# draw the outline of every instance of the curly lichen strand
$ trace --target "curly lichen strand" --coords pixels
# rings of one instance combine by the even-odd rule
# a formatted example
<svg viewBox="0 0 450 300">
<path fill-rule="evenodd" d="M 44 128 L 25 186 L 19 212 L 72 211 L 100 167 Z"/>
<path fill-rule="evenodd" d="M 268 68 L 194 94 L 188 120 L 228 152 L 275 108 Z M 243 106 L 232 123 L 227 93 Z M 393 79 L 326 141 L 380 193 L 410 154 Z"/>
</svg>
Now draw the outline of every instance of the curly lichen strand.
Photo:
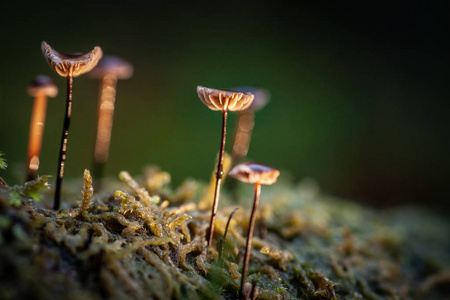
<svg viewBox="0 0 450 300">
<path fill-rule="evenodd" d="M 277 249 L 269 245 L 266 245 L 262 248 L 261 248 L 260 252 L 267 255 L 273 259 L 277 264 L 277 265 L 281 270 L 285 271 L 287 266 L 287 264 L 293 257 L 291 253 Z"/>
<path fill-rule="evenodd" d="M 111 260 L 113 261 L 108 261 L 106 264 L 109 269 L 116 275 L 119 280 L 125 287 L 127 289 L 139 299 L 143 299 L 144 297 L 144 292 L 140 286 L 133 279 L 123 267 L 121 263 L 120 262 L 116 260 Z"/>
<path fill-rule="evenodd" d="M 167 294 L 167 298 L 165 299 L 170 299 L 172 296 L 173 290 L 174 288 L 173 279 L 168 269 L 169 267 L 154 253 L 145 248 L 141 248 L 138 252 L 149 263 L 159 270 L 165 281 L 166 288 Z"/>
<path fill-rule="evenodd" d="M 183 267 L 190 270 L 192 269 L 187 263 L 187 255 L 193 251 L 197 251 L 201 253 L 205 250 L 204 244 L 197 238 L 195 238 L 192 242 L 185 244 L 180 244 L 178 247 L 178 253 L 180 264 Z"/>
<path fill-rule="evenodd" d="M 119 224 L 125 227 L 121 232 L 117 232 L 123 236 L 129 235 L 133 235 L 136 231 L 142 228 L 142 225 L 135 221 L 129 221 L 126 217 L 119 213 L 111 212 L 105 212 L 107 213 L 103 213 L 100 215 L 91 215 L 90 217 L 93 222 L 106 222 L 106 223 L 111 220 L 117 221 Z"/>
<path fill-rule="evenodd" d="M 154 197 L 150 197 L 149 193 L 145 190 L 145 188 L 140 187 L 136 180 L 134 180 L 128 172 L 124 171 L 123 171 L 118 174 L 120 175 L 119 176 L 120 180 L 127 184 L 132 190 L 139 198 L 139 199 L 145 206 L 150 207 L 154 204 L 157 204 L 159 201 L 159 197 L 155 196 Z"/>
</svg>

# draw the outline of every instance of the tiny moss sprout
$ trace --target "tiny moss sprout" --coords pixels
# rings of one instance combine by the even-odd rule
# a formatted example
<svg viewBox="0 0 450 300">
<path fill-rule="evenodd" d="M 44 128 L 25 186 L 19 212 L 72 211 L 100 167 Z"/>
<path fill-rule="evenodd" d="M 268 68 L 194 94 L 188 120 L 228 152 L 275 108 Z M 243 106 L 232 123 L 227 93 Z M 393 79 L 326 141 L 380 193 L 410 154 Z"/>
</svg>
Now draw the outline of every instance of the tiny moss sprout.
<svg viewBox="0 0 450 300">
<path fill-rule="evenodd" d="M 85 54 L 79 55 L 69 55 L 60 53 L 52 49 L 44 40 L 41 47 L 45 58 L 50 67 L 61 76 L 67 78 L 67 94 L 65 115 L 61 142 L 59 156 L 54 201 L 54 210 L 58 210 L 60 206 L 60 201 L 61 187 L 63 179 L 69 131 L 72 108 L 72 95 L 73 77 L 77 77 L 92 70 L 97 64 L 103 54 L 100 47 L 96 47 L 91 51 Z"/>
<path fill-rule="evenodd" d="M 252 245 L 252 239 L 254 230 L 256 209 L 259 203 L 261 191 L 261 185 L 271 185 L 276 182 L 280 172 L 277 170 L 265 165 L 254 163 L 244 163 L 236 166 L 230 171 L 229 175 L 243 182 L 254 184 L 255 193 L 254 196 L 254 200 L 249 222 L 243 268 L 239 295 L 240 299 L 245 299 L 244 292 L 244 287 L 248 270 L 248 266 L 249 262 Z"/>
<path fill-rule="evenodd" d="M 216 182 L 214 196 L 207 242 L 207 246 L 211 246 L 214 232 L 214 224 L 218 206 L 221 184 L 223 176 L 223 161 L 226 136 L 226 127 L 228 111 L 239 111 L 247 109 L 251 104 L 254 98 L 254 95 L 250 93 L 242 93 L 238 92 L 206 88 L 207 87 L 197 86 L 197 93 L 201 101 L 209 108 L 213 110 L 222 112 L 222 130 L 220 147 L 216 175 Z"/>
<path fill-rule="evenodd" d="M 7 168 L 7 164 L 6 160 L 3 156 L 3 154 L 4 153 L 0 152 L 0 169 L 6 170 L 5 169 Z"/>
<path fill-rule="evenodd" d="M 55 97 L 58 93 L 58 89 L 53 80 L 47 76 L 43 75 L 39 75 L 32 81 L 27 90 L 28 94 L 34 98 L 34 102 L 30 124 L 28 147 L 27 166 L 27 173 L 26 182 L 36 178 L 40 162 L 40 155 L 43 135 L 44 133 L 45 122 L 47 106 L 47 97 Z"/>
</svg>

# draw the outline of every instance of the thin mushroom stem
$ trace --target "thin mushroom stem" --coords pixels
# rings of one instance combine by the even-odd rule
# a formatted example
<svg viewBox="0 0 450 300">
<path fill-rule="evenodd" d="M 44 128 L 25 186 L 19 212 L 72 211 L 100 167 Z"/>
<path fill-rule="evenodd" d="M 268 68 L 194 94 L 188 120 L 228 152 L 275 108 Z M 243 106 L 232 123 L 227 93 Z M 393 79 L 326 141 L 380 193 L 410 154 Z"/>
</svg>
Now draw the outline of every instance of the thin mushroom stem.
<svg viewBox="0 0 450 300">
<path fill-rule="evenodd" d="M 250 143 L 252 132 L 254 125 L 254 118 L 255 114 L 253 110 L 248 109 L 243 111 L 239 112 L 236 131 L 233 146 L 232 153 L 233 165 L 239 164 L 246 155 L 247 155 Z"/>
<path fill-rule="evenodd" d="M 61 188 L 64 172 L 64 168 L 66 156 L 67 145 L 69 130 L 72 107 L 72 96 L 73 78 L 72 71 L 73 73 L 72 67 L 67 78 L 67 93 L 66 110 L 63 128 L 60 150 L 59 154 L 58 169 L 56 181 L 55 193 L 54 200 L 54 205 L 53 209 L 58 210 L 60 206 L 60 198 Z"/>
<path fill-rule="evenodd" d="M 225 243 L 228 230 L 231 220 L 236 211 L 240 208 L 238 207 L 231 212 L 227 221 L 223 237 L 220 241 L 219 248 L 218 261 L 220 261 L 222 257 L 224 249 L 224 243 Z"/>
<path fill-rule="evenodd" d="M 28 145 L 27 168 L 27 181 L 35 179 L 37 175 L 37 171 L 39 167 L 41 146 L 42 144 L 42 139 L 45 123 L 47 103 L 47 96 L 42 93 L 36 95 L 34 100 L 32 116 L 30 126 L 29 141 Z"/>
<path fill-rule="evenodd" d="M 251 212 L 249 224 L 246 244 L 246 248 L 244 258 L 243 273 L 242 271 L 241 284 L 239 294 L 239 299 L 244 299 L 243 290 L 247 275 L 250 256 L 252 243 L 252 239 L 254 230 L 256 210 L 259 203 L 261 191 L 261 185 L 258 181 L 255 185 L 255 193 L 253 207 Z"/>
<path fill-rule="evenodd" d="M 93 177 L 97 179 L 97 186 L 100 186 L 100 182 L 103 175 L 104 166 L 108 159 L 109 155 L 109 151 L 113 121 L 115 102 L 117 78 L 114 74 L 108 74 L 103 77 L 98 110 L 98 121 L 96 139 L 94 153 L 94 165 L 93 169 L 94 173 Z"/>
<path fill-rule="evenodd" d="M 240 164 L 244 157 L 247 155 L 251 139 L 252 131 L 253 131 L 255 114 L 253 110 L 247 109 L 248 110 L 241 111 L 238 115 L 237 125 L 235 131 L 233 146 L 232 151 L 232 160 L 233 166 Z M 230 187 L 232 194 L 232 199 L 236 204 L 238 201 L 237 184 L 236 180 L 230 183 Z"/>
<path fill-rule="evenodd" d="M 214 232 L 214 224 L 217 211 L 221 185 L 222 180 L 223 176 L 223 162 L 225 143 L 226 136 L 226 132 L 227 114 L 228 112 L 225 108 L 222 112 L 222 128 L 221 143 L 220 147 L 218 165 L 217 164 L 216 181 L 215 190 L 213 203 L 211 215 L 209 227 L 208 246 L 211 246 Z"/>
</svg>

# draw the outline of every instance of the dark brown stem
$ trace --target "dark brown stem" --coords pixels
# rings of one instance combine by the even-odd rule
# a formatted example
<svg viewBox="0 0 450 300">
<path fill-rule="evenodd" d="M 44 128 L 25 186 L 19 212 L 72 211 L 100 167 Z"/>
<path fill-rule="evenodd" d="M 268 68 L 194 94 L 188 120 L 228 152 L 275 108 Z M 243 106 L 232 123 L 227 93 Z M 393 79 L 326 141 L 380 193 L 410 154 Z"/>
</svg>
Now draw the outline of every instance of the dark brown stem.
<svg viewBox="0 0 450 300">
<path fill-rule="evenodd" d="M 255 183 L 255 193 L 253 206 L 250 218 L 247 237 L 245 254 L 244 257 L 244 262 L 240 288 L 239 297 L 241 299 L 243 299 L 243 289 L 246 279 L 248 270 L 248 266 L 250 257 L 252 243 L 252 239 L 254 230 L 256 210 L 259 203 L 260 196 L 261 192 L 261 184 L 259 183 Z"/>
<path fill-rule="evenodd" d="M 71 71 L 67 79 L 67 95 L 66 110 L 63 128 L 60 150 L 59 155 L 58 167 L 58 171 L 56 180 L 56 184 L 54 200 L 54 205 L 53 209 L 58 210 L 60 206 L 60 198 L 61 188 L 64 172 L 64 168 L 66 156 L 67 145 L 69 130 L 72 107 L 72 93 L 73 77 Z"/>
<path fill-rule="evenodd" d="M 227 110 L 222 110 L 222 132 L 220 149 L 216 175 L 216 180 L 215 191 L 212 209 L 210 221 L 208 240 L 208 246 L 211 246 L 214 232 L 214 224 L 219 200 L 221 184 L 223 176 L 223 162 L 226 133 Z"/>
<path fill-rule="evenodd" d="M 224 243 L 225 243 L 228 230 L 230 223 L 231 220 L 236 211 L 240 208 L 238 207 L 231 212 L 227 221 L 223 237 L 220 241 L 219 248 L 218 261 L 220 261 L 222 257 L 224 249 Z"/>
</svg>

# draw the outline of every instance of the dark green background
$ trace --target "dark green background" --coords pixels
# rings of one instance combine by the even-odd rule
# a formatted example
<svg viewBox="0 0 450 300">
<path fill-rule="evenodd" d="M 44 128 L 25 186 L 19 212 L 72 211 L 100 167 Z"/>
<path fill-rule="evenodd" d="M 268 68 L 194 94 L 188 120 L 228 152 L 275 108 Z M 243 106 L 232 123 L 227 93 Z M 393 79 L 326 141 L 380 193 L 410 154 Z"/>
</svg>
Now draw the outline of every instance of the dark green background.
<svg viewBox="0 0 450 300">
<path fill-rule="evenodd" d="M 0 173 L 10 184 L 20 183 L 24 175 L 27 142 L 32 100 L 26 93 L 27 84 L 39 73 L 54 77 L 60 89 L 59 95 L 49 103 L 41 166 L 41 174 L 55 174 L 65 101 L 65 80 L 49 69 L 40 51 L 40 43 L 44 40 L 60 52 L 87 52 L 97 45 L 102 47 L 105 54 L 116 55 L 131 61 L 135 67 L 134 78 L 119 82 L 110 158 L 106 171 L 111 177 L 124 169 L 136 174 L 147 164 L 157 164 L 172 174 L 176 183 L 189 176 L 205 180 L 209 178 L 219 144 L 221 115 L 205 108 L 196 95 L 196 85 L 219 88 L 247 85 L 259 86 L 270 90 L 272 97 L 270 104 L 258 114 L 249 156 L 253 160 L 271 165 L 282 170 L 282 176 L 297 180 L 306 176 L 316 178 L 326 192 L 376 204 L 394 204 L 413 201 L 444 206 L 448 193 L 448 112 L 448 26 L 444 8 L 428 2 L 349 4 L 318 3 L 314 6 L 284 2 L 246 2 L 230 1 L 219 3 L 189 1 L 140 3 L 129 1 L 116 4 L 109 2 L 91 4 L 65 1 L 4 4 L 0 12 L 1 37 L 0 62 L 0 151 L 4 152 L 11 167 Z M 98 91 L 98 83 L 84 75 L 74 80 L 74 102 L 66 168 L 67 177 L 79 176 L 91 165 Z M 235 115 L 231 113 L 229 127 L 231 134 Z M 230 133 L 227 148 L 232 146 Z"/>
</svg>

